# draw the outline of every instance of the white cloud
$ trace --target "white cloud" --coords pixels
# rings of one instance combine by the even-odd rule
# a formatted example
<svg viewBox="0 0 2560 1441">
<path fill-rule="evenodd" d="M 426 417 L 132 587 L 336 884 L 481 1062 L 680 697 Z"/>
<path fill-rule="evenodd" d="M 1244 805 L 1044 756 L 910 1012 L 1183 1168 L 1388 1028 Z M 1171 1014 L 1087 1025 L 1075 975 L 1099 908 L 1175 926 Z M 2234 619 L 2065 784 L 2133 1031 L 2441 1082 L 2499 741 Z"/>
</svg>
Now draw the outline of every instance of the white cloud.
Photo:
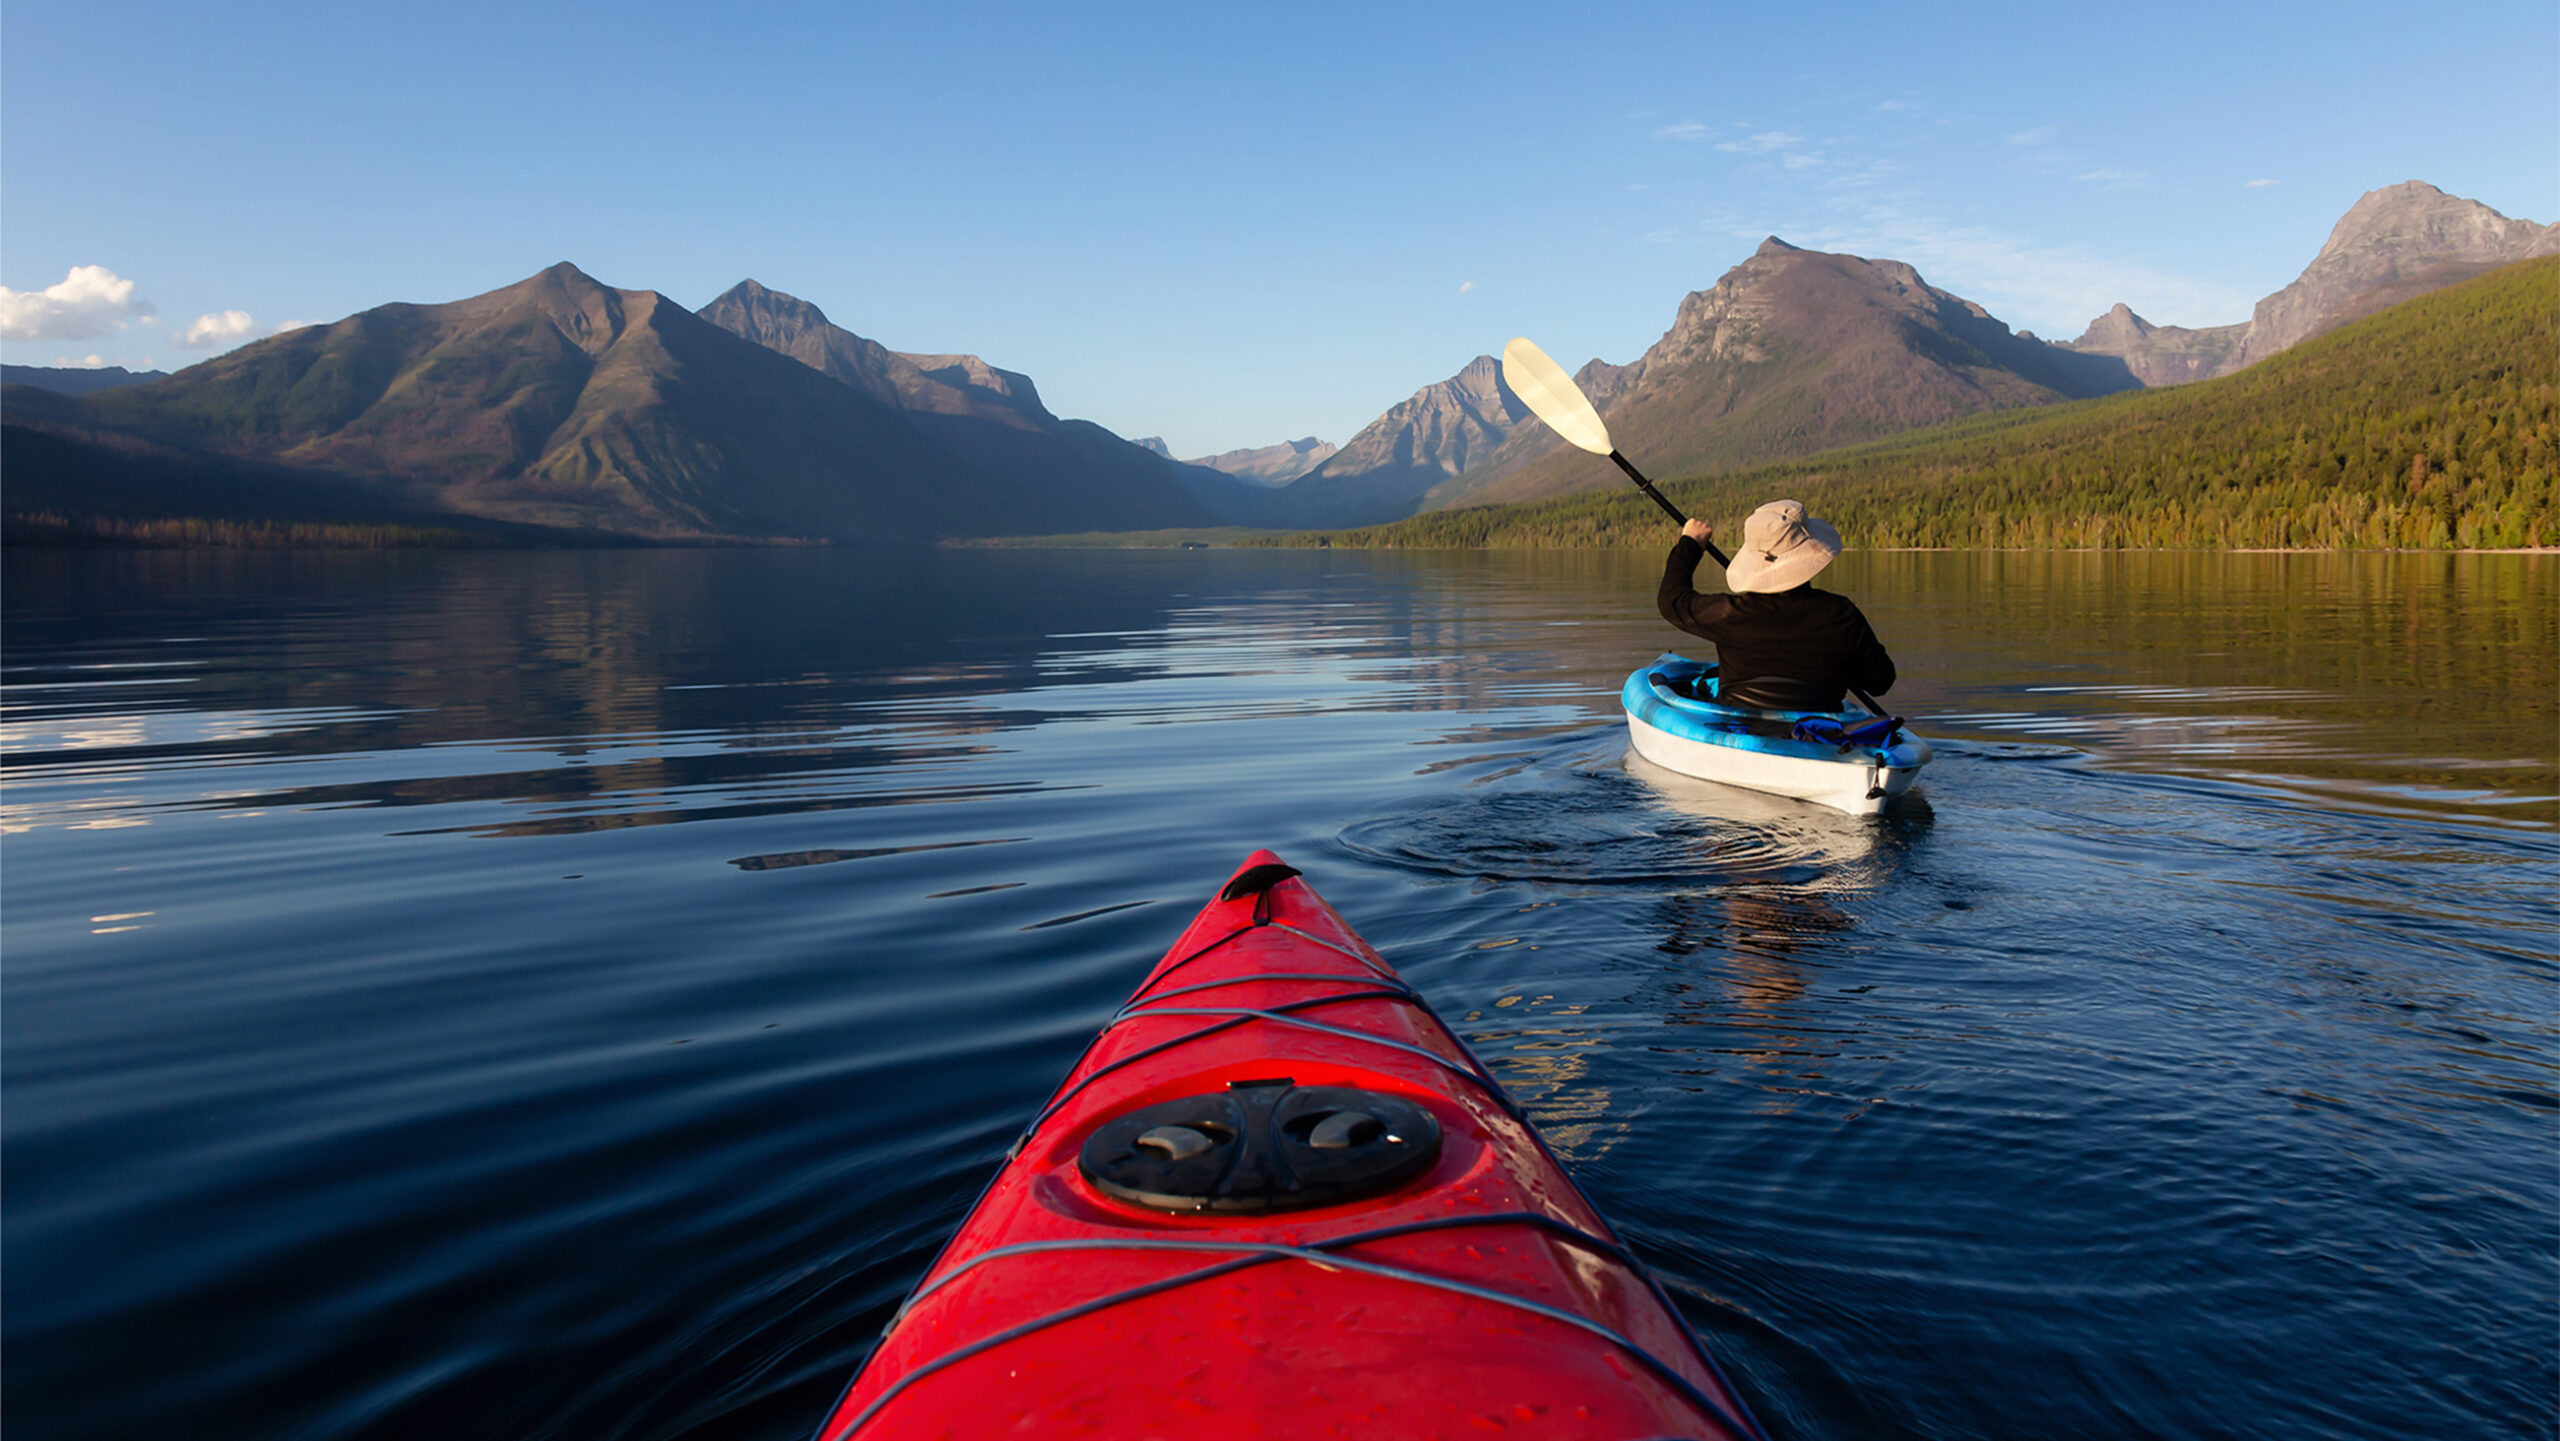
<svg viewBox="0 0 2560 1441">
<path fill-rule="evenodd" d="M 2140 187 L 2147 179 L 2147 172 L 2100 168 L 2076 175 L 2074 179 L 2079 182 L 2103 184 L 2109 191 Z"/>
<path fill-rule="evenodd" d="M 2010 144 L 2024 146 L 2041 146 L 2049 144 L 2059 136 L 2057 126 L 2046 125 L 2010 134 L 2005 138 Z"/>
<path fill-rule="evenodd" d="M 211 348 L 247 338 L 252 332 L 254 322 L 248 312 L 235 309 L 201 315 L 187 327 L 184 337 L 174 343 L 187 348 Z"/>
<path fill-rule="evenodd" d="M 1470 281 L 1463 282 L 1458 288 L 1458 294 L 1464 294 L 1471 292 L 1475 287 L 1474 282 Z"/>
<path fill-rule="evenodd" d="M 173 344 L 192 349 L 221 349 L 244 342 L 273 336 L 324 323 L 292 318 L 270 326 L 257 324 L 249 312 L 235 309 L 202 314 L 187 326 L 184 335 L 173 340 Z"/>
<path fill-rule="evenodd" d="M 1686 141 L 1696 141 L 1704 138 L 1708 128 L 1702 123 L 1692 120 L 1663 126 L 1653 132 L 1655 139 Z"/>
<path fill-rule="evenodd" d="M 1875 109 L 1883 112 L 1916 111 L 1920 108 L 1916 102 L 1897 99 L 1889 99 L 1876 104 Z"/>
<path fill-rule="evenodd" d="M 82 358 L 76 358 L 65 356 L 57 356 L 54 362 L 54 366 L 68 368 L 102 368 L 106 363 L 101 354 L 93 353 Z"/>
<path fill-rule="evenodd" d="M 1786 169 L 1801 169 L 1817 166 L 1823 163 L 1821 156 L 1797 153 L 1785 156 L 1783 162 Z"/>
<path fill-rule="evenodd" d="M 1743 140 L 1718 141 L 1715 148 L 1721 151 L 1751 154 L 1763 154 L 1803 143 L 1803 137 L 1776 130 L 1755 132 Z"/>
<path fill-rule="evenodd" d="M 2281 184 L 2281 180 L 2271 179 L 2254 179 L 2244 183 L 2246 188 L 2263 188 L 2276 186 Z"/>
<path fill-rule="evenodd" d="M 0 285 L 0 339 L 23 341 L 49 339 L 68 340 L 91 339 L 111 334 L 133 319 L 153 315 L 152 305 L 134 296 L 135 283 L 118 276 L 103 266 L 72 266 L 64 281 L 40 291 L 15 291 Z"/>
</svg>

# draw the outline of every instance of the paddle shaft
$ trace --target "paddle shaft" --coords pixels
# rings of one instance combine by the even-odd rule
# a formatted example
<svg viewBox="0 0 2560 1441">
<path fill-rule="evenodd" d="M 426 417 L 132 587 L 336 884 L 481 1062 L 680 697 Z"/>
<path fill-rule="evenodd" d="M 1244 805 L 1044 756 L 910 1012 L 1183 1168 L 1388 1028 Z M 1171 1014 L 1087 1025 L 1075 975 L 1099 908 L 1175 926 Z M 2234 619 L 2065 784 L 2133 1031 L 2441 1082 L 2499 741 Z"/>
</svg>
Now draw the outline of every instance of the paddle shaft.
<svg viewBox="0 0 2560 1441">
<path fill-rule="evenodd" d="M 1649 497 L 1676 523 L 1685 526 L 1689 517 L 1659 492 L 1653 484 L 1619 451 L 1612 449 L 1608 457 Z M 1722 567 L 1729 567 L 1730 559 L 1710 540 L 1702 542 L 1707 553 Z"/>
<path fill-rule="evenodd" d="M 1688 518 L 1681 510 L 1660 493 L 1649 479 L 1645 476 L 1620 452 L 1614 448 L 1608 452 L 1608 458 L 1613 462 L 1676 523 L 1685 525 Z M 1716 557 L 1721 565 L 1726 562 L 1719 552 Z M 1709 550 L 1714 552 L 1711 544 Z"/>
<path fill-rule="evenodd" d="M 1651 482 L 1619 451 L 1612 449 L 1608 457 L 1648 496 L 1673 520 L 1685 526 L 1689 517 L 1659 492 Z M 1876 699 L 1857 687 L 1847 687 L 1848 693 L 1873 715 L 1880 717 L 1890 714 Z M 1703 540 L 1702 544 L 1706 552 L 1721 567 L 1730 568 L 1729 558 L 1710 540 Z M 1894 715 L 1894 722 L 1899 726 L 1902 718 Z"/>
</svg>

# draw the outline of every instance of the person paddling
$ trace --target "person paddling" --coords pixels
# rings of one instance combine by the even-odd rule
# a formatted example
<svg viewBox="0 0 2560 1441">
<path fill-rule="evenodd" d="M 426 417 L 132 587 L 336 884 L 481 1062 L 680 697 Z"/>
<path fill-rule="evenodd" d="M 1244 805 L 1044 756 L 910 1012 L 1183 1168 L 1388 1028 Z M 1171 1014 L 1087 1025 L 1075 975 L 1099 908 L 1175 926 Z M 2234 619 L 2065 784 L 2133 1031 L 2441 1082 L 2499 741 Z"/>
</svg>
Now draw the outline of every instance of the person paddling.
<svg viewBox="0 0 2560 1441">
<path fill-rule="evenodd" d="M 1851 688 L 1875 695 L 1888 691 L 1897 679 L 1894 663 L 1853 601 L 1809 584 L 1842 550 L 1837 529 L 1807 513 L 1801 502 L 1784 498 L 1759 507 L 1744 524 L 1743 543 L 1726 568 L 1727 594 L 1701 594 L 1692 581 L 1714 527 L 1702 519 L 1688 518 L 1668 557 L 1657 597 L 1659 611 L 1673 626 L 1716 644 L 1719 664 L 1717 699 L 1728 705 L 1765 710 L 1838 712 Z"/>
</svg>

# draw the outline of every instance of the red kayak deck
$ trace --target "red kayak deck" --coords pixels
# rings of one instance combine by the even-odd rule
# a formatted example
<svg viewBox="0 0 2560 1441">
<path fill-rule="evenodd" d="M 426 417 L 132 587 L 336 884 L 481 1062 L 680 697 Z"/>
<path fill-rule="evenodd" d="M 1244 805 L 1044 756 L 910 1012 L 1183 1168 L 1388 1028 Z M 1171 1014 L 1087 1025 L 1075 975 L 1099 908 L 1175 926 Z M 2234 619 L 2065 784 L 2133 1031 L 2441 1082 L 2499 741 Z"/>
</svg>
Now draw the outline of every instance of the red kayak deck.
<svg viewBox="0 0 2560 1441">
<path fill-rule="evenodd" d="M 1765 1439 L 1690 1331 L 1479 1062 L 1297 873 L 1263 850 L 1209 904 L 1082 1058 L 905 1304 L 819 1434 L 822 1441 L 851 1437 L 1515 1437 Z M 1285 1158 L 1229 1160 L 1225 1195 L 1157 1194 L 1248 1144 Z M 1330 1200 L 1327 1166 L 1382 1173 L 1375 1193 Z"/>
</svg>

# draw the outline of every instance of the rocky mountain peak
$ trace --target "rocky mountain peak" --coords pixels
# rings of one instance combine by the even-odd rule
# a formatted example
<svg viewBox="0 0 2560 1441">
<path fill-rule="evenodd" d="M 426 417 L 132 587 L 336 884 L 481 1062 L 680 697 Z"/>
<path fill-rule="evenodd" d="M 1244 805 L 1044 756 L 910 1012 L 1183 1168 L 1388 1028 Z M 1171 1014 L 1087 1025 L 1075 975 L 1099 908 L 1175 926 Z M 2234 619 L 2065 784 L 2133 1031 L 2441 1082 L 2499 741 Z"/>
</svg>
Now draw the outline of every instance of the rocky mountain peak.
<svg viewBox="0 0 2560 1441">
<path fill-rule="evenodd" d="M 2414 179 L 2365 193 L 2340 219 L 2313 264 L 2359 254 L 2401 257 L 2413 254 L 2475 258 L 2521 259 L 2560 251 L 2560 228 L 2507 217 L 2485 204 L 2450 195 L 2429 184 Z"/>
<path fill-rule="evenodd" d="M 1320 465 L 1336 453 L 1336 447 L 1313 436 L 1266 446 L 1245 448 L 1212 455 L 1189 458 L 1185 463 L 1207 467 L 1266 485 L 1283 485 Z"/>
<path fill-rule="evenodd" d="M 1684 297 L 1669 330 L 1637 360 L 1623 367 L 1592 361 L 1576 377 L 1624 448 L 1671 474 L 1748 463 L 1878 436 L 1983 410 L 2103 394 L 2135 384 L 2126 366 L 2019 337 L 1977 304 L 1932 286 L 1908 263 L 1802 249 L 1773 236 L 1711 286 Z M 1424 498 L 1427 507 L 1534 499 L 1609 484 L 1611 473 L 1569 453 L 1542 427 L 1523 427 L 1501 454 Z"/>
<path fill-rule="evenodd" d="M 793 330 L 812 329 L 830 324 L 824 312 L 812 302 L 767 287 L 751 278 L 742 280 L 697 312 L 705 318 L 752 340 L 759 337 L 729 321 L 734 316 L 747 322 L 755 331 L 768 331 L 779 325 Z"/>
<path fill-rule="evenodd" d="M 1446 384 L 1488 413 L 1499 411 L 1515 419 L 1528 412 L 1501 380 L 1499 360 L 1490 355 L 1478 355 Z"/>
<path fill-rule="evenodd" d="M 2121 358 L 2147 386 L 2174 384 L 2222 376 L 2385 307 L 2514 261 L 2560 252 L 2560 227 L 2509 218 L 2484 205 L 2413 180 L 2367 192 L 2341 217 L 2317 255 L 2293 283 L 2260 301 L 2248 322 L 2196 329 L 2152 325 L 2120 302 L 2065 348 Z"/>
<path fill-rule="evenodd" d="M 2072 348 L 2115 354 L 2121 348 L 2135 344 L 2153 333 L 2155 328 L 2123 302 L 2118 302 L 2105 314 L 2091 321 L 2080 337 L 2072 343 Z"/>
<path fill-rule="evenodd" d="M 1880 303 L 1893 310 L 1933 310 L 1942 302 L 1980 316 L 1980 308 L 1932 289 L 1908 264 L 1803 249 L 1771 235 L 1748 259 L 1728 270 L 1713 286 L 1684 297 L 1671 327 L 1653 347 L 1601 387 L 1614 395 L 1643 387 L 1649 374 L 1715 360 L 1750 365 L 1769 358 L 1764 341 L 1774 321 L 1786 325 L 1857 303 Z"/>
<path fill-rule="evenodd" d="M 697 311 L 701 318 L 748 341 L 790 357 L 893 407 L 908 404 L 907 393 L 929 384 L 883 346 L 831 323 L 818 305 L 746 278 Z"/>
<path fill-rule="evenodd" d="M 941 383 L 1000 397 L 1025 413 L 1048 415 L 1029 376 L 995 367 L 973 354 L 942 354 L 936 355 L 899 353 L 900 357 Z"/>
<path fill-rule="evenodd" d="M 1406 514 L 1425 491 L 1486 461 L 1530 418 L 1531 412 L 1502 381 L 1497 358 L 1479 354 L 1449 378 L 1424 387 L 1385 412 L 1331 454 L 1312 438 L 1289 446 L 1309 467 L 1280 490 L 1285 506 L 1276 516 L 1283 524 L 1366 524 Z"/>
<path fill-rule="evenodd" d="M 2431 185 L 2412 180 L 2366 193 L 2337 222 L 2324 246 L 2295 282 L 2258 302 L 2231 368 L 2238 369 L 2387 305 L 2508 263 L 2560 251 L 2560 227 L 2509 218 L 2482 203 L 2449 195 Z"/>
<path fill-rule="evenodd" d="M 816 304 L 747 278 L 699 310 L 700 317 L 743 338 L 789 356 L 900 409 L 999 416 L 1030 424 L 1053 423 L 1029 377 L 993 366 L 972 354 L 904 354 L 834 324 Z"/>
<path fill-rule="evenodd" d="M 653 292 L 626 293 L 606 286 L 565 260 L 515 284 L 457 303 L 458 315 L 481 321 L 528 306 L 549 320 L 569 341 L 592 357 L 600 354 L 620 336 L 630 321 L 628 301 L 654 296 Z"/>
</svg>

